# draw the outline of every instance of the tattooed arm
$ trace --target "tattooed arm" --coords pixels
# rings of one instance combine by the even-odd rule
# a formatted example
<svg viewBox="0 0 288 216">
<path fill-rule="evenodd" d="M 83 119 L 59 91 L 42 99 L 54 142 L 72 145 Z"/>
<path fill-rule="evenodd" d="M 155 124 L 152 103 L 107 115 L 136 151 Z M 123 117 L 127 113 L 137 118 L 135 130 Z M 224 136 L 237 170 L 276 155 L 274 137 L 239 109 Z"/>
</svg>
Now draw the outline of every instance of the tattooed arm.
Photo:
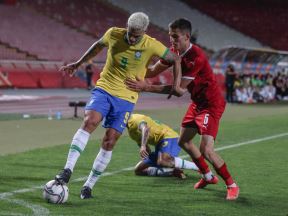
<svg viewBox="0 0 288 216">
<path fill-rule="evenodd" d="M 105 46 L 105 45 L 102 40 L 102 38 L 101 38 L 92 45 L 85 53 L 77 62 L 74 62 L 60 68 L 60 71 L 62 71 L 69 74 L 71 76 L 73 76 L 77 68 L 85 62 L 89 61 L 91 59 L 97 55 Z"/>
</svg>

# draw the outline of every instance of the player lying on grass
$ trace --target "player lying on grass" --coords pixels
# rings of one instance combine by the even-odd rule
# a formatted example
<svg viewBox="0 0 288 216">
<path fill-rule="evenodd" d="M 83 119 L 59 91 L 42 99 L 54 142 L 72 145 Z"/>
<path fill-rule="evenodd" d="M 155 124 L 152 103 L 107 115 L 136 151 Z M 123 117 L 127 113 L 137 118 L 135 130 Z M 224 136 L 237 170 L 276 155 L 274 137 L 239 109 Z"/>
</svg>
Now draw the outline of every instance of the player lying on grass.
<svg viewBox="0 0 288 216">
<path fill-rule="evenodd" d="M 140 155 L 142 159 L 135 167 L 135 175 L 162 176 L 174 176 L 178 177 L 182 179 L 187 178 L 181 169 L 188 169 L 198 171 L 198 167 L 192 162 L 179 158 L 178 156 L 181 150 L 181 149 L 178 145 L 179 134 L 166 125 L 159 122 L 147 116 L 140 114 L 132 114 L 129 119 L 127 126 L 129 135 L 140 147 Z M 155 147 L 155 151 L 151 152 L 149 145 Z"/>
</svg>

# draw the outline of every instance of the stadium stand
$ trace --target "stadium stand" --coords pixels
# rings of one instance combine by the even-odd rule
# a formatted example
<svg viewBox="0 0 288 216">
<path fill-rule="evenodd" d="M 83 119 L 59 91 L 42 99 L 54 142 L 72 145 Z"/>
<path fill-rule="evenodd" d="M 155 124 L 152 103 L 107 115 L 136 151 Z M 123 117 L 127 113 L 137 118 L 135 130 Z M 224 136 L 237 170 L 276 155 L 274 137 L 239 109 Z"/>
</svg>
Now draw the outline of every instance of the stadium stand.
<svg viewBox="0 0 288 216">
<path fill-rule="evenodd" d="M 5 0 L 5 4 L 0 4 L 0 13 L 2 17 L 0 21 L 0 60 L 28 60 L 28 61 L 14 61 L 10 62 L 0 61 L 0 87 L 35 88 L 66 88 L 75 87 L 86 88 L 81 69 L 78 76 L 72 78 L 64 76 L 58 71 L 60 65 L 78 59 L 81 54 L 111 26 L 125 27 L 130 12 L 142 11 L 150 15 L 151 21 L 161 27 L 151 24 L 148 30 L 148 34 L 169 45 L 169 38 L 166 31 L 168 22 L 179 17 L 186 17 L 192 20 L 194 32 L 197 29 L 199 37 L 196 42 L 203 48 L 209 48 L 207 54 L 212 54 L 211 50 L 220 50 L 230 44 L 234 46 L 263 47 L 259 42 L 236 31 L 218 22 L 199 11 L 200 10 L 211 15 L 203 9 L 211 1 L 202 2 L 199 8 L 196 0 L 187 1 L 191 7 L 184 2 L 173 0 L 158 0 L 155 8 L 155 1 L 151 0 L 142 1 L 114 0 L 103 1 L 99 0 L 86 0 L 84 5 L 82 0 Z M 223 71 L 226 67 L 226 62 L 211 59 L 211 63 L 215 70 L 219 83 L 223 83 Z M 165 83 L 170 82 L 172 77 L 171 72 L 168 71 L 148 81 L 155 83 Z M 102 51 L 94 60 L 101 69 L 106 58 L 106 52 Z M 228 10 L 231 4 L 227 1 L 227 6 L 223 6 L 218 2 L 213 4 Z M 255 68 L 254 64 L 245 64 L 245 70 L 251 70 Z M 99 67 L 92 81 L 96 81 L 99 76 Z M 284 39 L 280 38 L 279 43 L 284 43 L 288 37 Z M 38 60 L 49 61 L 49 63 L 45 64 Z M 241 16 L 236 11 L 235 16 Z M 37 60 L 36 63 L 30 60 Z M 59 61 L 55 65 L 54 61 Z M 285 18 L 286 14 L 281 16 Z"/>
<path fill-rule="evenodd" d="M 78 59 L 81 54 L 95 41 L 95 39 L 68 27 L 40 14 L 33 10 L 28 9 L 24 7 L 14 6 L 0 5 L 0 13 L 2 17 L 0 20 L 0 40 L 6 43 L 35 55 L 40 59 L 47 60 L 54 60 L 69 61 Z"/>
<path fill-rule="evenodd" d="M 125 27 L 129 14 L 105 2 L 88 0 L 84 3 L 79 0 L 61 0 L 57 1 L 51 0 L 44 1 L 40 0 L 36 1 L 32 0 L 19 0 L 11 4 L 0 4 L 0 13 L 5 18 L 0 20 L 0 27 L 2 31 L 0 33 L 0 40 L 6 44 L 0 47 L 0 59 L 26 60 L 32 56 L 36 60 L 44 60 L 53 61 L 43 67 L 42 62 L 24 61 L 0 62 L 0 74 L 3 78 L 0 87 L 35 88 L 65 88 L 76 87 L 85 88 L 85 82 L 82 76 L 71 77 L 63 76 L 58 71 L 59 67 L 52 66 L 54 61 L 69 62 L 76 60 L 91 44 L 111 26 Z M 155 26 L 151 25 L 149 32 L 154 36 L 160 37 L 168 43 L 168 38 L 166 32 Z M 163 83 L 171 80 L 171 75 L 169 71 L 160 76 L 149 80 L 151 82 Z M 104 50 L 96 59 L 101 68 L 106 58 L 106 53 Z M 12 46 L 26 54 L 18 53 L 12 49 L 8 51 L 6 47 Z M 93 77 L 93 82 L 99 77 L 98 70 Z M 42 64 L 39 68 L 36 66 Z"/>
<path fill-rule="evenodd" d="M 32 59 L 36 60 L 37 58 L 36 56 L 28 55 L 30 54 L 25 52 L 18 50 L 20 49 L 10 47 L 2 43 L 0 43 L 0 59 L 11 59 L 24 60 L 28 59 L 32 60 Z"/>
<path fill-rule="evenodd" d="M 126 24 L 129 14 L 112 5 L 105 2 L 106 1 L 92 0 L 86 0 L 84 5 L 82 0 L 60 0 L 56 1 L 50 0 L 45 1 L 39 0 L 21 0 L 20 4 L 32 8 L 60 22 L 70 26 L 76 28 L 76 29 L 94 36 L 98 38 L 102 36 L 108 28 L 113 26 L 122 27 L 126 28 Z M 165 31 L 155 25 L 151 24 L 149 28 L 149 35 L 153 36 L 162 41 L 167 45 L 169 44 L 169 39 L 168 39 Z"/>
<path fill-rule="evenodd" d="M 152 22 L 157 25 L 163 28 L 163 29 L 167 29 L 168 23 L 174 19 L 181 17 L 185 17 L 192 21 L 193 28 L 198 30 L 199 37 L 197 41 L 199 45 L 216 51 L 226 46 L 232 45 L 239 46 L 257 47 L 259 48 L 264 46 L 254 39 L 246 36 L 239 32 L 232 29 L 227 26 L 220 23 L 197 10 L 191 8 L 183 2 L 175 0 L 157 0 L 157 7 L 155 7 L 155 1 L 153 0 L 138 1 L 122 0 L 108 0 L 109 2 L 130 12 L 138 11 L 139 10 L 145 12 L 149 15 Z"/>
<path fill-rule="evenodd" d="M 195 0 L 186 0 L 184 1 L 192 7 L 190 8 L 196 8 L 206 14 L 239 31 L 256 39 L 262 43 L 279 50 L 288 50 L 288 31 L 287 27 L 288 13 L 287 14 L 288 6 L 288 2 L 279 0 L 263 0 L 259 1 L 255 0 L 246 1 L 236 0 L 231 1 L 229 0 L 216 1 L 212 0 L 201 1 Z"/>
</svg>

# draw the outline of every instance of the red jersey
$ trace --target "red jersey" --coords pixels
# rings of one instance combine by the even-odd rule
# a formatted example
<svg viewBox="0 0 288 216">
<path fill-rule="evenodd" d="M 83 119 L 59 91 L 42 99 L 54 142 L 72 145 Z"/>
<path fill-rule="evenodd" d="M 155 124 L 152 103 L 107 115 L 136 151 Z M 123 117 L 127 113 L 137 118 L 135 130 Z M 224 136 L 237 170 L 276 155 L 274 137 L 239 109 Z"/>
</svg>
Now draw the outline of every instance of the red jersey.
<svg viewBox="0 0 288 216">
<path fill-rule="evenodd" d="M 214 107 L 216 106 L 225 104 L 225 100 L 221 93 L 221 91 L 216 81 L 216 79 L 208 60 L 201 48 L 200 49 L 197 45 L 191 44 L 189 48 L 182 56 L 181 66 L 182 70 L 182 78 L 187 79 L 191 79 L 192 81 L 187 87 L 187 89 L 191 95 L 192 101 L 196 104 L 199 109 L 210 107 Z M 162 63 L 167 65 L 167 61 L 161 60 Z M 173 52 L 176 51 L 172 48 L 169 49 Z"/>
</svg>

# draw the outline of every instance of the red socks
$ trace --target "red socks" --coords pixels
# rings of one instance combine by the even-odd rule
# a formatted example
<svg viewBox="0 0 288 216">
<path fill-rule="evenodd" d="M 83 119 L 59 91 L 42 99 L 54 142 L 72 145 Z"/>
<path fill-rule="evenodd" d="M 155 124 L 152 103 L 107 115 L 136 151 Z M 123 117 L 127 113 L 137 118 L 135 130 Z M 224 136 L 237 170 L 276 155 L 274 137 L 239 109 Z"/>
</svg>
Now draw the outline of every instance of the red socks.
<svg viewBox="0 0 288 216">
<path fill-rule="evenodd" d="M 217 174 L 221 176 L 225 182 L 226 185 L 228 186 L 233 184 L 234 182 L 234 181 L 231 176 L 229 172 L 225 163 L 219 168 L 216 168 L 214 165 L 214 167 L 217 173 Z M 210 170 L 207 163 L 206 163 L 204 158 L 202 154 L 199 158 L 195 159 L 193 159 L 194 162 L 197 166 L 203 175 L 209 172 Z"/>
<path fill-rule="evenodd" d="M 194 163 L 195 163 L 203 175 L 204 174 L 205 174 L 209 172 L 210 170 L 207 163 L 205 161 L 204 157 L 201 155 L 199 158 L 195 159 L 193 159 Z"/>
<path fill-rule="evenodd" d="M 217 174 L 221 176 L 225 182 L 227 186 L 231 185 L 235 182 L 234 181 L 231 176 L 229 172 L 225 163 L 219 168 L 216 168 L 214 165 L 214 167 L 217 173 Z"/>
</svg>

